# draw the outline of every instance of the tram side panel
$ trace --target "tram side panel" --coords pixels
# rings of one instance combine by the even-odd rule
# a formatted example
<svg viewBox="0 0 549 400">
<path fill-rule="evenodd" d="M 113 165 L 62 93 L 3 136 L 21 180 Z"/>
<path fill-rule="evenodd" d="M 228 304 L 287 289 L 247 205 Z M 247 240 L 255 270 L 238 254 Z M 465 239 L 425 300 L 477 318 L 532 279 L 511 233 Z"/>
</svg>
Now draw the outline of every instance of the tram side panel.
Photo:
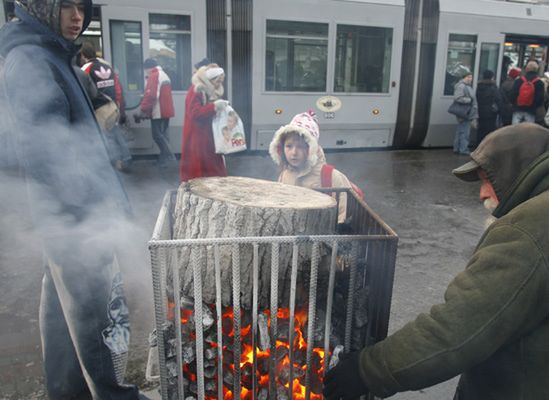
<svg viewBox="0 0 549 400">
<path fill-rule="evenodd" d="M 310 3 L 286 0 L 275 2 L 261 0 L 254 2 L 253 68 L 251 149 L 266 150 L 275 131 L 282 125 L 287 124 L 296 113 L 312 109 L 317 113 L 321 129 L 320 143 L 326 148 L 358 148 L 391 146 L 396 122 L 404 20 L 404 1 L 355 2 L 336 0 L 319 0 L 312 9 Z"/>
<path fill-rule="evenodd" d="M 423 142 L 423 147 L 452 147 L 457 119 L 446 111 L 453 101 L 453 86 L 462 67 L 471 64 L 471 69 L 474 75 L 474 89 L 484 69 L 492 69 L 496 74 L 496 81 L 499 81 L 506 34 L 528 35 L 533 36 L 543 35 L 549 32 L 549 11 L 546 7 L 498 2 L 465 1 L 467 4 L 455 4 L 450 1 L 441 1 L 441 8 L 435 71 L 428 131 Z M 528 8 L 535 10 L 529 15 Z"/>
</svg>

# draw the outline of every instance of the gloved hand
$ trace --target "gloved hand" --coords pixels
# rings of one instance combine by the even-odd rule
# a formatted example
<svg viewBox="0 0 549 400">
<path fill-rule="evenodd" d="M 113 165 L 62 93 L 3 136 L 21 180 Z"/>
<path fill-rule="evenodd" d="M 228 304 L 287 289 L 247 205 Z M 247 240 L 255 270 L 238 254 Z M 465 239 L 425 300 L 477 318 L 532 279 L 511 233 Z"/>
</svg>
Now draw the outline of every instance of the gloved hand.
<svg viewBox="0 0 549 400">
<path fill-rule="evenodd" d="M 220 99 L 214 101 L 215 108 L 216 112 L 219 112 L 225 109 L 229 103 L 229 101 Z"/>
<path fill-rule="evenodd" d="M 136 123 L 140 123 L 143 119 L 147 119 L 147 117 L 141 110 L 139 111 L 133 115 L 134 121 Z"/>
<path fill-rule="evenodd" d="M 359 372 L 359 359 L 360 351 L 340 355 L 339 363 L 325 375 L 323 392 L 324 396 L 327 400 L 354 399 L 360 396 L 368 393 L 368 389 L 362 379 Z"/>
</svg>

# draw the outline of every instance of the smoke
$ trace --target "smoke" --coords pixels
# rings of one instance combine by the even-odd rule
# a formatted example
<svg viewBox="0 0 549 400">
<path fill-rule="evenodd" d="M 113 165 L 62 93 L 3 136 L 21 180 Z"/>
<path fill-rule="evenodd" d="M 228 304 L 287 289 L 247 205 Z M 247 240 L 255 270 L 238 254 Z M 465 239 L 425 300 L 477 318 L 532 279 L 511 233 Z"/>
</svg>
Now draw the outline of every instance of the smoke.
<svg viewBox="0 0 549 400">
<path fill-rule="evenodd" d="M 132 326 L 132 344 L 145 348 L 147 335 L 154 326 L 151 277 L 147 242 L 152 232 L 152 226 L 144 226 L 142 220 L 131 215 L 127 197 L 120 180 L 111 166 L 103 141 L 94 127 L 83 125 L 67 127 L 61 119 L 45 118 L 40 126 L 30 123 L 15 123 L 9 135 L 20 168 L 2 158 L 0 173 L 0 199 L 3 209 L 0 219 L 0 235 L 2 276 L 6 278 L 3 283 L 1 300 L 6 313 L 13 315 L 23 313 L 30 318 L 37 319 L 41 275 L 45 272 L 43 255 L 54 265 L 60 266 L 56 276 L 67 282 L 67 286 L 78 289 L 77 295 L 85 302 L 93 302 L 110 294 L 113 277 L 116 273 L 115 266 L 119 264 L 130 309 L 130 319 Z M 156 214 L 160 205 L 160 201 L 147 205 L 152 214 Z M 166 187 L 161 186 L 147 188 L 157 192 L 160 199 Z M 1 135 L 4 142 L 7 136 Z"/>
</svg>

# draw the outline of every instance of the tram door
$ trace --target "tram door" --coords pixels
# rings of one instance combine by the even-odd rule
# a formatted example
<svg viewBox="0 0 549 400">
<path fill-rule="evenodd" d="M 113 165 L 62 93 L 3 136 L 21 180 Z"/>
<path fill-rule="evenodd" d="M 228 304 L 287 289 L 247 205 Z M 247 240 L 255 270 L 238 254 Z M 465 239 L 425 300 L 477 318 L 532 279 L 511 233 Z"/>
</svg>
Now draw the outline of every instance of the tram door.
<svg viewBox="0 0 549 400">
<path fill-rule="evenodd" d="M 143 59 L 154 58 L 170 78 L 176 114 L 170 121 L 169 133 L 172 150 L 179 154 L 184 114 L 184 100 L 192 77 L 192 61 L 204 57 L 206 53 L 205 4 L 201 2 L 188 2 L 183 7 L 177 0 L 159 0 L 152 7 L 143 3 L 143 7 L 129 7 L 123 4 L 125 0 L 111 0 L 108 5 L 102 6 L 101 13 L 103 32 L 103 42 L 104 56 L 118 71 L 125 94 L 129 128 L 129 145 L 134 155 L 157 155 L 158 150 L 152 139 L 149 120 L 134 121 L 133 115 L 137 113 L 144 90 L 145 82 L 143 67 Z"/>
<path fill-rule="evenodd" d="M 498 79 L 503 51 L 504 35 L 499 33 L 475 31 L 474 26 L 466 27 L 455 25 L 440 30 L 438 43 L 442 46 L 437 50 L 437 57 L 440 61 L 435 68 L 435 75 L 429 127 L 423 145 L 427 147 L 452 146 L 457 119 L 446 111 L 453 101 L 454 86 L 461 78 L 466 70 L 473 73 L 475 91 L 477 82 L 482 79 L 482 75 L 485 70 L 492 70 Z"/>
<path fill-rule="evenodd" d="M 502 75 L 501 80 L 503 81 L 505 78 L 509 69 L 514 67 L 523 69 L 529 61 L 536 61 L 540 67 L 540 74 L 548 70 L 547 61 L 547 54 L 549 46 L 549 38 L 541 37 L 525 36 L 508 34 L 505 38 L 503 62 L 502 65 Z"/>
</svg>

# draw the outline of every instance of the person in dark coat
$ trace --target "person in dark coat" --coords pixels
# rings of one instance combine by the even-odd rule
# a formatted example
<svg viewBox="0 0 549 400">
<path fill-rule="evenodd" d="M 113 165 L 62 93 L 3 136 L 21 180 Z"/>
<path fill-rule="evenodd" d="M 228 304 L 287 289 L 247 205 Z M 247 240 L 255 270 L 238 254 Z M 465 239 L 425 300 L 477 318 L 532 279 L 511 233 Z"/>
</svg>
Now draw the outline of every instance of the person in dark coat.
<svg viewBox="0 0 549 400">
<path fill-rule="evenodd" d="M 488 134 L 496 129 L 497 119 L 499 112 L 503 108 L 503 104 L 499 90 L 494 79 L 494 72 L 490 70 L 485 70 L 483 73 L 483 79 L 478 82 L 477 85 L 476 96 L 477 100 L 479 117 L 478 120 L 477 139 L 476 144 L 478 146 Z"/>
<path fill-rule="evenodd" d="M 513 119 L 512 123 L 517 124 L 523 122 L 536 122 L 536 115 L 539 108 L 543 106 L 545 97 L 545 88 L 543 82 L 539 79 L 538 74 L 539 65 L 534 60 L 527 63 L 525 68 L 526 74 L 514 81 L 511 97 L 514 106 Z M 521 104 L 521 89 L 524 84 L 527 84 L 527 82 L 531 82 L 534 86 L 534 91 L 531 103 L 527 105 Z"/>
<path fill-rule="evenodd" d="M 513 108 L 512 95 L 514 83 L 515 79 L 520 76 L 521 72 L 521 68 L 511 68 L 508 73 L 506 79 L 502 83 L 500 87 L 500 91 L 502 102 L 502 108 L 500 111 L 501 120 L 503 126 L 507 126 L 512 124 Z"/>
<path fill-rule="evenodd" d="M 217 111 L 227 107 L 228 101 L 221 99 L 224 92 L 223 86 L 224 76 L 224 70 L 213 63 L 199 68 L 192 78 L 192 84 L 188 91 L 185 102 L 185 111 L 180 164 L 180 179 L 183 182 L 197 177 L 228 176 L 222 154 L 216 154 L 213 136 L 212 123 Z"/>
<path fill-rule="evenodd" d="M 467 181 L 480 181 L 480 197 L 496 219 L 487 229 L 480 240 L 464 271 L 457 275 L 449 285 L 442 301 L 379 343 L 340 356 L 338 364 L 324 376 L 324 394 L 327 400 L 356 398 L 368 392 L 382 398 L 401 392 L 426 388 L 461 374 L 454 400 L 529 400 L 546 399 L 549 392 L 549 365 L 547 361 L 549 344 L 549 208 L 549 130 L 531 122 L 502 128 L 488 135 L 472 154 L 469 162 L 453 171 L 458 178 Z"/>
<path fill-rule="evenodd" d="M 92 0 L 23 0 L 15 3 L 16 19 L 4 25 L 0 32 L 0 56 L 5 59 L 4 74 L 0 87 L 7 100 L 9 130 L 15 144 L 15 150 L 26 177 L 34 226 L 43 243 L 45 268 L 40 307 L 40 325 L 47 393 L 50 399 L 107 399 L 134 400 L 139 398 L 137 387 L 122 384 L 129 338 L 128 312 L 123 294 L 121 277 L 116 263 L 114 238 L 118 232 L 116 223 L 130 214 L 129 203 L 123 188 L 109 161 L 108 153 L 91 105 L 80 84 L 71 63 L 78 49 L 74 42 L 91 21 Z"/>
</svg>

